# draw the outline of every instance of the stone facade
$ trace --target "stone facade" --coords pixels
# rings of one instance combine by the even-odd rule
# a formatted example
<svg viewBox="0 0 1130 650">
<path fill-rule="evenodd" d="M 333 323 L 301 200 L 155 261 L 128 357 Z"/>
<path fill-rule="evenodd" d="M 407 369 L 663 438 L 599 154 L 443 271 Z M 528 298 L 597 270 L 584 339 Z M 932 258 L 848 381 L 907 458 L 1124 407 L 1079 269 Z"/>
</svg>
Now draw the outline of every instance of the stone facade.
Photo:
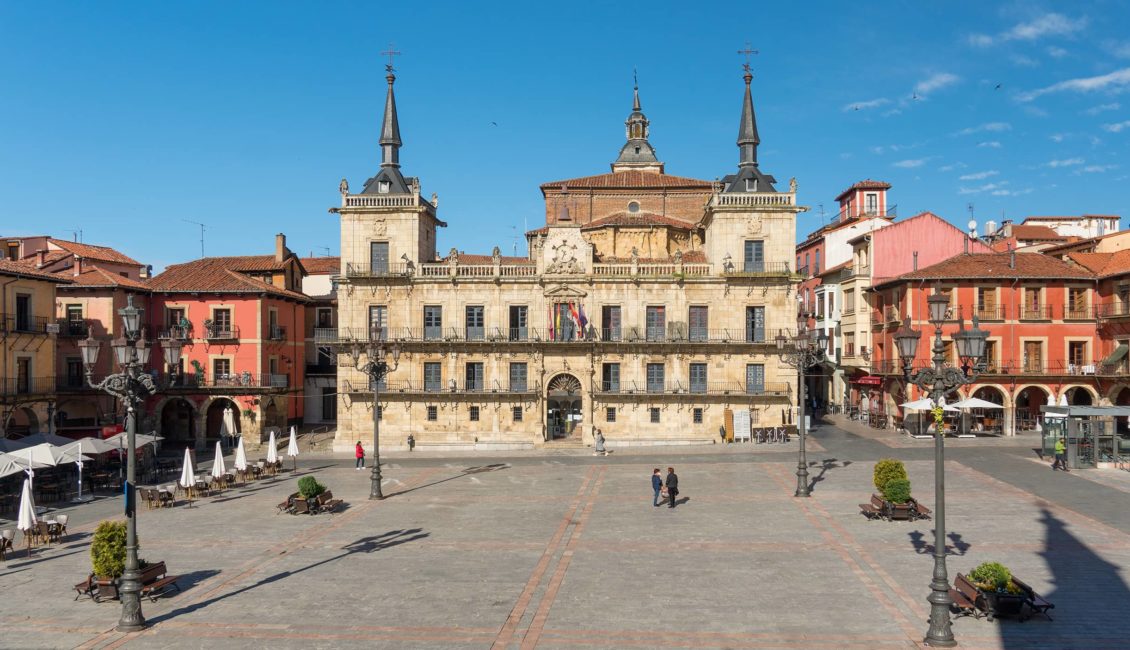
<svg viewBox="0 0 1130 650">
<path fill-rule="evenodd" d="M 399 351 L 399 359 L 379 390 L 381 447 L 403 448 L 410 434 L 419 446 L 437 448 L 524 448 L 561 440 L 590 444 L 598 428 L 612 445 L 715 441 L 733 411 L 749 411 L 753 427 L 790 425 L 797 373 L 780 361 L 774 337 L 795 327 L 797 275 L 792 267 L 797 207 L 795 181 L 785 193 L 763 184 L 760 191 L 732 191 L 727 184 L 666 175 L 661 164 L 629 168 L 613 163 L 613 173 L 543 184 L 548 225 L 528 233 L 529 256 L 472 255 L 453 249 L 441 259 L 436 252 L 437 201 L 423 198 L 416 179 L 406 179 L 407 193 L 375 192 L 372 178 L 360 194 L 351 194 L 343 181 L 340 207 L 342 264 L 338 285 L 338 327 L 317 337 L 338 347 L 338 429 L 334 448 L 345 452 L 359 440 L 371 449 L 374 395 L 366 375 L 354 365 L 353 349 L 364 366 L 375 340 Z M 385 134 L 398 145 L 390 78 Z M 376 179 L 401 179 L 394 149 Z"/>
</svg>

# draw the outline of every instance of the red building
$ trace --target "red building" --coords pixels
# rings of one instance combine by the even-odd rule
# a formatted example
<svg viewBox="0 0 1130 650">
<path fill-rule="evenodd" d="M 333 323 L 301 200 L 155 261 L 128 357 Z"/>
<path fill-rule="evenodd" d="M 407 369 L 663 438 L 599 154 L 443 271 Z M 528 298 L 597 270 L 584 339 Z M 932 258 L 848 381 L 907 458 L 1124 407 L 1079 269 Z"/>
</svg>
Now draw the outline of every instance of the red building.
<svg viewBox="0 0 1130 650">
<path fill-rule="evenodd" d="M 269 427 L 285 429 L 288 424 L 300 423 L 303 415 L 305 312 L 309 300 L 301 291 L 302 278 L 307 275 L 299 259 L 285 246 L 285 236 L 278 234 L 274 255 L 211 257 L 171 266 L 148 283 L 153 296 L 148 320 L 158 339 L 175 338 L 184 342 L 178 382 L 165 394 L 158 396 L 147 408 L 159 433 L 172 441 L 189 441 L 201 450 L 219 438 L 224 409 L 231 408 L 246 444 L 255 447 L 265 438 Z M 151 357 L 153 368 L 163 368 L 162 350 L 156 345 Z"/>
</svg>

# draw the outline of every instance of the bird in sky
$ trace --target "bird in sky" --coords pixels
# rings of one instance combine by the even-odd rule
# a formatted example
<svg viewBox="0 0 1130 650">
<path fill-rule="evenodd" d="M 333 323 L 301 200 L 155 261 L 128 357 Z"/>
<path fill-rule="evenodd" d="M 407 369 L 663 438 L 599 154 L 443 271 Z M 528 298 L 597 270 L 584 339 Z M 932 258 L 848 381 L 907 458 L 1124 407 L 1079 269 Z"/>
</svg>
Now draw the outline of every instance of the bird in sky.
<svg viewBox="0 0 1130 650">
<path fill-rule="evenodd" d="M 912 99 L 914 100 L 918 100 L 919 98 L 915 90 L 912 94 Z"/>
<path fill-rule="evenodd" d="M 493 126 L 497 127 L 498 126 L 497 122 L 492 121 L 491 123 L 490 121 L 490 125 Z"/>
<path fill-rule="evenodd" d="M 1002 88 L 1002 84 L 1001 83 L 997 83 L 994 89 L 995 90 L 999 90 Z"/>
</svg>

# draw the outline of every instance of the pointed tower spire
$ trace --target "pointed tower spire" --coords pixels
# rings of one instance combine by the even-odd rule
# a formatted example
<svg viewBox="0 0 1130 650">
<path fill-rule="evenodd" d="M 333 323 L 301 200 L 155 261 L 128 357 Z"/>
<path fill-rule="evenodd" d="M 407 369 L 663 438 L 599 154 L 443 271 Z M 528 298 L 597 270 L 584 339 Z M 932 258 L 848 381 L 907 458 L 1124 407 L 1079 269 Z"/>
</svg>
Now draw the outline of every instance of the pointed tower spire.
<svg viewBox="0 0 1130 650">
<path fill-rule="evenodd" d="M 663 172 L 663 163 L 659 162 L 654 149 L 648 141 L 649 131 L 649 121 L 642 112 L 638 86 L 638 81 L 634 71 L 633 100 L 633 109 L 625 123 L 627 142 L 622 148 L 616 161 L 612 163 L 612 171 L 616 172 L 632 170 Z"/>
<path fill-rule="evenodd" d="M 634 95 L 633 108 L 633 112 L 640 112 L 641 108 L 638 89 L 638 77 L 634 68 L 633 73 L 634 88 L 633 86 Z"/>
<path fill-rule="evenodd" d="M 409 184 L 400 172 L 399 149 L 402 146 L 394 91 L 395 71 L 392 64 L 393 56 L 401 54 L 390 45 L 389 50 L 381 53 L 389 56 L 389 62 L 386 66 L 386 80 L 388 84 L 379 144 L 381 149 L 381 160 L 379 173 L 367 181 L 361 194 L 393 194 L 410 192 Z"/>
<path fill-rule="evenodd" d="M 751 83 L 753 76 L 747 63 L 744 67 L 745 94 L 737 142 L 740 149 L 740 167 L 757 166 L 757 147 L 760 143 L 751 92 Z"/>
</svg>

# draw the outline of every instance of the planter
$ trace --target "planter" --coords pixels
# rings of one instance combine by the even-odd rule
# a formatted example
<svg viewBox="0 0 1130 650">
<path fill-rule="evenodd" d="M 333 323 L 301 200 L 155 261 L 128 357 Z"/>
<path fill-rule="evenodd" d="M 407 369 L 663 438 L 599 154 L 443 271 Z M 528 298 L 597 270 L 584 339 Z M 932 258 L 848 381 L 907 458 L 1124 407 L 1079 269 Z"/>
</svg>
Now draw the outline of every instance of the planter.
<svg viewBox="0 0 1130 650">
<path fill-rule="evenodd" d="M 1026 599 L 1025 594 L 1015 594 L 979 589 L 980 594 L 983 601 L 980 605 L 982 610 L 986 612 L 990 620 L 997 617 L 1020 616 Z"/>
</svg>

